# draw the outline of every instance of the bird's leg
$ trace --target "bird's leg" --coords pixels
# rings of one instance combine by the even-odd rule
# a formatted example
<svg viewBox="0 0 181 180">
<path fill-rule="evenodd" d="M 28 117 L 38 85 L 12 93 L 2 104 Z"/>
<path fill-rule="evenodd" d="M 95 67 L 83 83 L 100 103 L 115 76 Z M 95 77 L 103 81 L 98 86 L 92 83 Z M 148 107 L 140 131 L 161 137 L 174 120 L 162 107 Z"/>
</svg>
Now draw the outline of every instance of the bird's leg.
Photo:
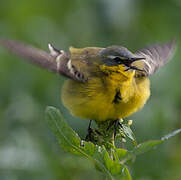
<svg viewBox="0 0 181 180">
<path fill-rule="evenodd" d="M 85 141 L 91 141 L 91 135 L 93 131 L 91 127 L 92 121 L 91 119 L 89 122 L 89 123 L 87 131 L 87 134 L 85 138 Z"/>
<path fill-rule="evenodd" d="M 110 122 L 106 130 L 108 131 L 108 130 L 114 125 L 115 121 L 110 121 Z M 116 119 L 116 121 L 117 121 L 117 120 Z"/>
<path fill-rule="evenodd" d="M 120 120 L 116 120 L 114 124 L 114 141 L 115 141 L 117 130 L 117 129 L 119 126 L 118 127 L 119 121 Z"/>
<path fill-rule="evenodd" d="M 116 119 L 118 120 L 111 121 L 108 126 L 107 128 L 107 132 L 113 125 L 114 127 L 114 140 L 115 140 L 117 132 L 117 128 L 118 129 L 123 127 L 120 121 L 120 119 Z"/>
</svg>

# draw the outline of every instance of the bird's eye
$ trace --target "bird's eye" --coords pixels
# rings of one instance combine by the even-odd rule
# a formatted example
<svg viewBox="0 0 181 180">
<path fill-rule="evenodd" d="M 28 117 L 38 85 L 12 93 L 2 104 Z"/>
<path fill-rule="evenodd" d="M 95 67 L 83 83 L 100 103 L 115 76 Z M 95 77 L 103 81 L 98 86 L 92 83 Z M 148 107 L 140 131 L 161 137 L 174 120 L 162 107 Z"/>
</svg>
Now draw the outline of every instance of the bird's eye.
<svg viewBox="0 0 181 180">
<path fill-rule="evenodd" d="M 118 56 L 111 56 L 113 55 L 107 57 L 117 62 L 120 62 L 122 58 Z"/>
<path fill-rule="evenodd" d="M 113 60 L 117 61 L 115 62 L 120 62 L 121 60 L 121 58 L 119 57 L 114 57 Z"/>
<path fill-rule="evenodd" d="M 119 56 L 109 56 L 107 57 L 113 60 L 118 61 L 118 62 L 123 61 L 129 59 L 127 57 Z"/>
<path fill-rule="evenodd" d="M 119 64 L 123 64 L 128 60 L 126 59 L 128 58 L 124 57 L 117 56 L 113 58 L 114 61 Z"/>
<path fill-rule="evenodd" d="M 120 56 L 115 56 L 111 55 L 106 58 L 109 58 L 109 62 L 113 64 L 113 65 L 124 64 L 127 62 L 128 58 Z"/>
</svg>

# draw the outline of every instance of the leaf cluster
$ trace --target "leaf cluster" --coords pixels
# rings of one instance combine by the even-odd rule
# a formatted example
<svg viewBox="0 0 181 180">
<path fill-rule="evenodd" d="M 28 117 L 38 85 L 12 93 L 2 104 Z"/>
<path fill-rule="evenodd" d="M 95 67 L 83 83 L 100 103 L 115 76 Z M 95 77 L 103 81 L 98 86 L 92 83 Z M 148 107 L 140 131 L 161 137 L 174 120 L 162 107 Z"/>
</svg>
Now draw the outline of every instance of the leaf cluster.
<svg viewBox="0 0 181 180">
<path fill-rule="evenodd" d="M 112 145 L 111 147 L 111 151 L 106 149 L 106 146 L 102 145 L 101 146 L 93 144 L 92 142 L 88 142 L 82 141 L 78 135 L 67 123 L 62 115 L 59 110 L 53 107 L 48 107 L 46 110 L 46 115 L 49 124 L 58 141 L 60 146 L 66 151 L 76 155 L 83 156 L 87 158 L 92 161 L 95 165 L 95 167 L 105 175 L 107 179 L 112 179 L 130 180 L 132 179 L 128 168 L 130 164 L 134 162 L 137 156 L 150 150 L 154 148 L 158 145 L 162 143 L 166 140 L 175 135 L 181 132 L 181 128 L 165 136 L 159 140 L 153 140 L 147 141 L 136 146 L 130 151 L 121 148 L 117 148 Z M 128 132 L 133 133 L 129 131 L 131 130 L 126 128 Z"/>
</svg>

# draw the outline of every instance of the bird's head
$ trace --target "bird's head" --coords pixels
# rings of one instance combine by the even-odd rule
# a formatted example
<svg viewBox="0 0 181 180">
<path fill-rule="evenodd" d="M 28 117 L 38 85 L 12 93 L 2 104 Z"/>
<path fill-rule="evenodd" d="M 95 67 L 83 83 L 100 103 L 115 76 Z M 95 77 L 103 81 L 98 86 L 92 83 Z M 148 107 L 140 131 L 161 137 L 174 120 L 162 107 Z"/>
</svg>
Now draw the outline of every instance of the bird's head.
<svg viewBox="0 0 181 180">
<path fill-rule="evenodd" d="M 136 66 L 134 65 L 136 61 L 144 60 L 146 58 L 142 57 L 139 57 L 130 52 L 127 48 L 120 46 L 110 46 L 100 51 L 99 55 L 102 62 L 102 65 L 99 67 L 101 67 L 103 71 L 110 73 L 113 72 L 120 73 L 125 76 L 130 77 L 128 76 L 133 76 L 135 73 L 135 71 L 142 71 L 142 69 L 140 69 Z"/>
</svg>

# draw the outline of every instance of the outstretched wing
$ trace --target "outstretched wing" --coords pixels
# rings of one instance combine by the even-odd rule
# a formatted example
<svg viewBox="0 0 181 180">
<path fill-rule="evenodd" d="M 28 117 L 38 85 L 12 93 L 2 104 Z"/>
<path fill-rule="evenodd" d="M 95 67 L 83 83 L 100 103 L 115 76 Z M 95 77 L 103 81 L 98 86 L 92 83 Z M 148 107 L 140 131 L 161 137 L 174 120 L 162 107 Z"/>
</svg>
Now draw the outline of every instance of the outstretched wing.
<svg viewBox="0 0 181 180">
<path fill-rule="evenodd" d="M 155 72 L 162 66 L 169 61 L 172 57 L 174 53 L 174 51 L 176 47 L 176 41 L 174 40 L 171 41 L 167 43 L 161 44 L 155 44 L 151 46 L 148 46 L 140 50 L 135 53 L 136 56 L 145 57 L 144 64 L 144 70 L 147 76 L 148 75 L 153 74 Z"/>
<path fill-rule="evenodd" d="M 56 48 L 49 44 L 50 53 L 26 44 L 19 41 L 14 40 L 0 39 L 0 46 L 3 46 L 4 48 L 18 56 L 22 57 L 32 63 L 38 66 L 53 72 L 55 72 L 65 76 L 71 79 L 76 80 L 81 82 L 84 81 L 84 80 L 81 75 L 77 75 L 78 73 L 76 75 L 76 68 L 71 66 L 71 61 L 68 54 L 62 50 L 57 50 Z"/>
</svg>

